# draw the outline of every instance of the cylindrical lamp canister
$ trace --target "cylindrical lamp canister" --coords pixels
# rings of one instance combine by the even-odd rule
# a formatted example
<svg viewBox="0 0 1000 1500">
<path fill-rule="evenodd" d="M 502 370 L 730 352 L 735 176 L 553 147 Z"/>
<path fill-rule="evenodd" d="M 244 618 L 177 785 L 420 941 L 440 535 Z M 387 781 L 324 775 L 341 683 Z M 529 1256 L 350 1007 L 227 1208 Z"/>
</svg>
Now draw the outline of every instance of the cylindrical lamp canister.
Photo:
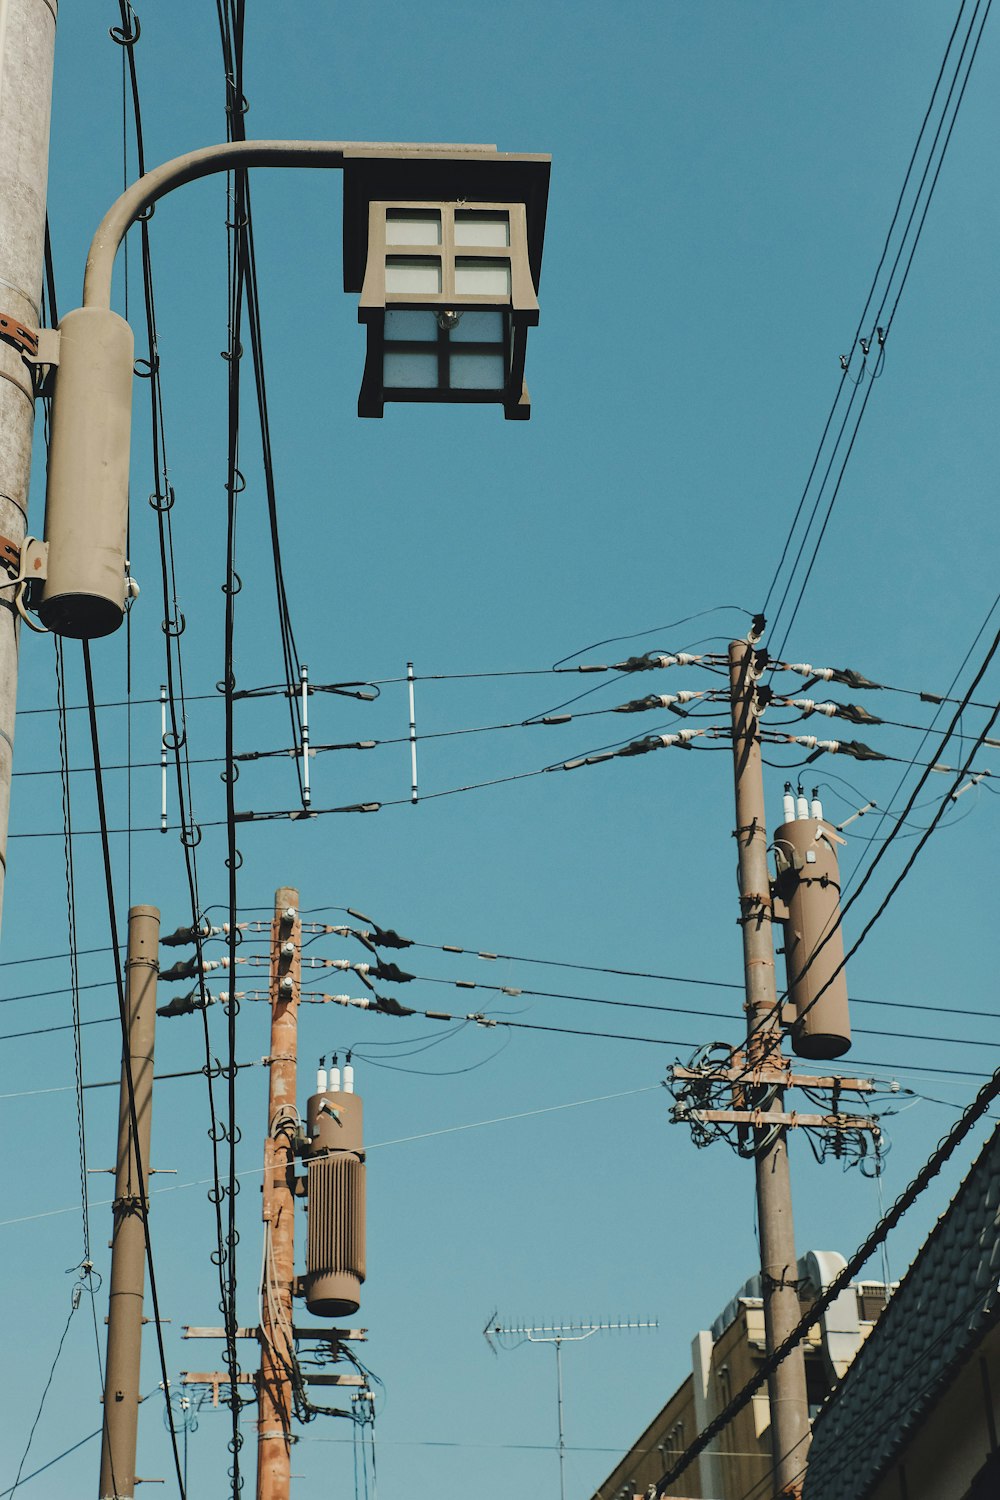
<svg viewBox="0 0 1000 1500">
<path fill-rule="evenodd" d="M 48 571 L 37 607 L 40 619 L 52 632 L 78 639 L 92 639 L 110 634 L 121 625 L 125 606 L 130 440 L 134 345 L 131 328 L 120 316 L 106 309 L 87 307 L 70 311 L 59 323 L 60 345 L 52 405 L 46 494 L 45 539 L 48 545 Z"/>
</svg>

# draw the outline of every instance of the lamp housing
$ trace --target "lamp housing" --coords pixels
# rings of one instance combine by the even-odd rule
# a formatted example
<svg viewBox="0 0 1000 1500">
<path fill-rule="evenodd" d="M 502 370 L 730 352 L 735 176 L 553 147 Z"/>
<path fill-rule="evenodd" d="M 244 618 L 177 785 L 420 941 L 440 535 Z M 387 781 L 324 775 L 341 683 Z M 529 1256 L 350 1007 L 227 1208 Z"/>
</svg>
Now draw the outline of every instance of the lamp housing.
<svg viewBox="0 0 1000 1500">
<path fill-rule="evenodd" d="M 457 151 L 402 147 L 398 153 L 344 152 L 344 289 L 360 293 L 358 317 L 368 333 L 366 364 L 359 401 L 359 416 L 380 417 L 386 401 L 502 404 L 507 418 L 527 418 L 531 412 L 524 376 L 527 330 L 538 322 L 538 292 L 550 162 L 548 156 L 514 156 L 483 147 Z"/>
</svg>

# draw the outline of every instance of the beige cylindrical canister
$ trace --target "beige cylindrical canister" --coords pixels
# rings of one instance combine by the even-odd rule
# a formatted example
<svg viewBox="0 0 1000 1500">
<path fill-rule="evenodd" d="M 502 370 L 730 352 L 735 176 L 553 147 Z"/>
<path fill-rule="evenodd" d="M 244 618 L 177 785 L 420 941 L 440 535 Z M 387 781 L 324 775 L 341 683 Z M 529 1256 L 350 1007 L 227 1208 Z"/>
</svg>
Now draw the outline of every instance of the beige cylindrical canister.
<svg viewBox="0 0 1000 1500">
<path fill-rule="evenodd" d="M 365 1172 L 362 1126 L 362 1100 L 354 1093 L 329 1092 L 312 1096 L 307 1103 L 307 1126 L 311 1142 L 308 1161 L 308 1226 L 304 1291 L 309 1313 L 321 1317 L 347 1317 L 359 1310 L 361 1285 L 365 1279 Z"/>
<path fill-rule="evenodd" d="M 851 1039 L 843 940 L 840 925 L 840 881 L 834 831 L 829 823 L 817 818 L 803 818 L 783 824 L 773 836 L 777 873 L 775 893 L 789 910 L 783 926 L 787 990 L 797 1016 L 792 1029 L 792 1047 L 798 1055 L 813 1059 L 833 1059 L 850 1049 Z"/>
<path fill-rule="evenodd" d="M 48 544 L 48 572 L 37 607 L 41 620 L 52 632 L 82 640 L 108 635 L 120 626 L 124 611 L 131 413 L 134 344 L 131 329 L 121 317 L 106 309 L 87 307 L 71 311 L 60 321 L 60 350 L 53 395 L 46 495 L 45 538 Z"/>
</svg>

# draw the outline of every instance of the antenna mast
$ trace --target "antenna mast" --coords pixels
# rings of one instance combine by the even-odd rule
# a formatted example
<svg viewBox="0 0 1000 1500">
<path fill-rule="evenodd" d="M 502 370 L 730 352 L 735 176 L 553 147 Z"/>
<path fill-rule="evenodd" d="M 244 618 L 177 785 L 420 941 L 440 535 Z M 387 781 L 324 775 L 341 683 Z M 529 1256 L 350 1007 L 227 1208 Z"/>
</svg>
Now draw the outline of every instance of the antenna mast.
<svg viewBox="0 0 1000 1500">
<path fill-rule="evenodd" d="M 488 1320 L 483 1332 L 492 1352 L 496 1353 L 493 1335 L 502 1348 L 514 1349 L 523 1342 L 536 1343 L 550 1343 L 554 1345 L 556 1358 L 558 1438 L 560 1488 L 560 1500 L 565 1500 L 565 1450 L 563 1408 L 563 1390 L 561 1348 L 564 1342 L 580 1342 L 602 1331 L 622 1331 L 656 1329 L 659 1320 L 623 1320 L 541 1325 L 503 1325 L 497 1322 L 495 1312 Z"/>
</svg>

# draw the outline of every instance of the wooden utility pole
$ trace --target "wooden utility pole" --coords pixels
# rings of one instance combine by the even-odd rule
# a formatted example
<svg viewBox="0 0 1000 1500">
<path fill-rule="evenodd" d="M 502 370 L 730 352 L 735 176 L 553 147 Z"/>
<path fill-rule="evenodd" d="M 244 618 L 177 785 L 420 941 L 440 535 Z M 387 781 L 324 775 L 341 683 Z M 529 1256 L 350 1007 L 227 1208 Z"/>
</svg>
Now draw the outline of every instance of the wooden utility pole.
<svg viewBox="0 0 1000 1500">
<path fill-rule="evenodd" d="M 743 940 L 748 1038 L 746 1076 L 748 1091 L 754 1091 L 755 1071 L 783 1069 L 781 1019 L 775 979 L 772 900 L 767 859 L 767 835 L 757 707 L 757 659 L 750 641 L 735 641 L 729 651 L 740 905 Z M 777 1124 L 754 1128 L 756 1180 L 766 1347 L 770 1355 L 800 1319 L 786 1125 Z M 782 1497 L 800 1494 L 810 1436 L 804 1357 L 800 1347 L 784 1359 L 768 1380 L 775 1493 Z M 771 1084 L 762 1090 L 763 1113 L 783 1113 L 783 1088 Z"/>
<path fill-rule="evenodd" d="M 0 0 L 0 584 L 22 573 L 22 547 L 26 532 L 35 402 L 33 371 L 24 356 L 30 355 L 40 319 L 51 95 L 57 0 Z M 3 899 L 16 701 L 19 627 L 10 586 L 0 587 L 0 911 Z"/>
<path fill-rule="evenodd" d="M 277 889 L 271 933 L 270 998 L 272 1011 L 269 1068 L 268 1129 L 265 1145 L 262 1212 L 264 1236 L 263 1289 L 259 1335 L 261 1354 L 259 1381 L 257 1500 L 289 1500 L 292 1403 L 295 1166 L 295 1143 L 299 1121 L 296 1099 L 297 1032 L 301 963 L 301 928 L 298 891 L 289 886 Z"/>
<path fill-rule="evenodd" d="M 99 1495 L 101 1500 L 130 1500 L 134 1495 L 146 1249 L 146 1220 L 149 1204 L 148 1190 L 160 912 L 153 906 L 135 906 L 129 910 L 126 973 L 127 1046 L 123 1050 L 113 1220 L 112 1254 Z"/>
</svg>

